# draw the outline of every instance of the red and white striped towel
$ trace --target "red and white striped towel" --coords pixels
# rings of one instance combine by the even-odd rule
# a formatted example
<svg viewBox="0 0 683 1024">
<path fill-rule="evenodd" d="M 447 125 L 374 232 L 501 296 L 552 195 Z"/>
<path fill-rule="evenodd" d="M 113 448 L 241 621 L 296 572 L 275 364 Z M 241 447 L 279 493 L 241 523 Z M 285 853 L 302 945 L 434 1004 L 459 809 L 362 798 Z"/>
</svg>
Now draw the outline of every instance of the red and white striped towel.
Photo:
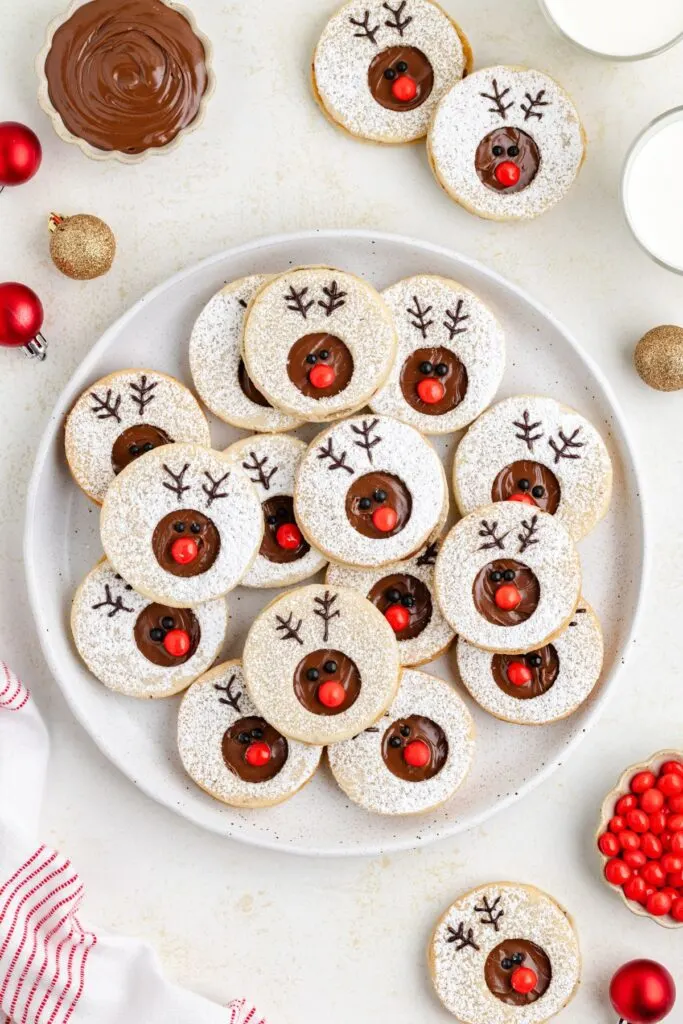
<svg viewBox="0 0 683 1024">
<path fill-rule="evenodd" d="M 78 916 L 84 888 L 69 859 L 48 847 L 35 845 L 48 755 L 48 735 L 31 695 L 6 665 L 0 661 L 0 1024 L 215 1024 L 267 1024 L 254 1007 L 240 998 L 223 1007 L 164 980 L 152 949 L 140 942 L 103 935 L 85 928 Z"/>
</svg>

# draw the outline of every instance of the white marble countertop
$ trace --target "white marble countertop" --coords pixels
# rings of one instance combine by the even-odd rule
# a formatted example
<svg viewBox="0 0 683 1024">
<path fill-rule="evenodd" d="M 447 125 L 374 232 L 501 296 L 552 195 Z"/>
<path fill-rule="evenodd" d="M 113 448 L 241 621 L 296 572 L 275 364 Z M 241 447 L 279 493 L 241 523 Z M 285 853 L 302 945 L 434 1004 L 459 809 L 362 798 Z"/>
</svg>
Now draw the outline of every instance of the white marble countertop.
<svg viewBox="0 0 683 1024">
<path fill-rule="evenodd" d="M 4 435 L 0 475 L 0 654 L 30 683 L 50 722 L 53 750 L 44 823 L 44 838 L 70 854 L 87 884 L 86 918 L 102 927 L 147 938 L 156 946 L 170 975 L 218 1000 L 248 994 L 275 1024 L 388 1024 L 401 1019 L 436 1024 L 450 1020 L 431 994 L 423 950 L 432 922 L 453 896 L 480 881 L 510 877 L 534 883 L 554 894 L 570 909 L 580 928 L 585 962 L 583 988 L 561 1019 L 568 1024 L 613 1022 L 605 990 L 613 969 L 632 956 L 648 955 L 668 963 L 683 990 L 683 932 L 669 932 L 629 914 L 600 881 L 591 841 L 598 805 L 623 768 L 660 748 L 681 745 L 680 606 L 683 593 L 681 395 L 654 393 L 641 384 L 631 367 L 632 346 L 644 331 L 659 323 L 683 322 L 683 280 L 651 263 L 631 239 L 620 212 L 617 180 L 632 137 L 656 114 L 682 101 L 681 48 L 642 64 L 611 65 L 583 55 L 555 36 L 531 0 L 444 0 L 471 37 L 477 67 L 496 62 L 536 65 L 555 75 L 575 97 L 590 139 L 588 161 L 573 192 L 562 205 L 528 226 L 483 223 L 452 204 L 432 181 L 423 147 L 379 148 L 353 142 L 328 124 L 311 99 L 306 76 L 310 52 L 334 0 L 194 0 L 197 20 L 214 42 L 218 85 L 203 128 L 170 156 L 130 167 L 94 162 L 58 140 L 36 103 L 33 64 L 46 24 L 61 8 L 54 0 L 0 1 L 0 116 L 31 124 L 44 142 L 44 164 L 35 180 L 0 197 L 0 280 L 20 280 L 35 288 L 44 300 L 51 355 L 42 366 L 0 350 L 0 403 Z M 476 831 L 419 851 L 374 860 L 318 861 L 258 851 L 204 833 L 148 800 L 106 761 L 70 714 L 40 655 L 26 595 L 21 546 L 25 491 L 35 449 L 50 408 L 78 362 L 107 325 L 153 285 L 204 255 L 260 235 L 312 227 L 369 227 L 424 237 L 482 260 L 528 290 L 567 325 L 608 375 L 625 411 L 644 476 L 653 564 L 639 637 L 611 705 L 575 757 L 541 788 Z M 94 283 L 73 283 L 54 271 L 47 253 L 47 214 L 93 212 L 110 222 L 118 237 L 119 254 L 110 275 Z"/>
</svg>

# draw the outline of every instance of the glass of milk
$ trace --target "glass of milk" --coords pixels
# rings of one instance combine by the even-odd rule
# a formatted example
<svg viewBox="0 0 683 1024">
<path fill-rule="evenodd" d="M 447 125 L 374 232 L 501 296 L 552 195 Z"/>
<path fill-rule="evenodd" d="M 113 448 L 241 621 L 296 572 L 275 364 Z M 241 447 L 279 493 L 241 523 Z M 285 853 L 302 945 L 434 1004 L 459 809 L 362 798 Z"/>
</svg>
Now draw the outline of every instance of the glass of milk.
<svg viewBox="0 0 683 1024">
<path fill-rule="evenodd" d="M 651 57 L 662 52 L 683 38 L 683 0 L 625 0 L 538 0 L 541 8 L 550 21 L 564 37 L 592 54 L 617 61 L 635 60 Z"/>
</svg>

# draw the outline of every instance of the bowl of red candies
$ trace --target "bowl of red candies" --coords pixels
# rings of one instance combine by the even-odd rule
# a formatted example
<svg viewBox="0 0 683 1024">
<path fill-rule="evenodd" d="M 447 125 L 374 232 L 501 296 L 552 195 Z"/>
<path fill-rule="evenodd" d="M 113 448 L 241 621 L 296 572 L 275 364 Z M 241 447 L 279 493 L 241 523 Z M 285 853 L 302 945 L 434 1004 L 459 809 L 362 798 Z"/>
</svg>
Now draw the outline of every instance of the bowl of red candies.
<svg viewBox="0 0 683 1024">
<path fill-rule="evenodd" d="M 597 838 L 598 848 L 603 858 L 604 878 L 619 893 L 631 912 L 650 918 L 662 926 L 673 928 L 683 926 L 683 752 L 666 750 L 655 754 L 649 761 L 627 769 L 603 803 L 601 822 Z"/>
</svg>

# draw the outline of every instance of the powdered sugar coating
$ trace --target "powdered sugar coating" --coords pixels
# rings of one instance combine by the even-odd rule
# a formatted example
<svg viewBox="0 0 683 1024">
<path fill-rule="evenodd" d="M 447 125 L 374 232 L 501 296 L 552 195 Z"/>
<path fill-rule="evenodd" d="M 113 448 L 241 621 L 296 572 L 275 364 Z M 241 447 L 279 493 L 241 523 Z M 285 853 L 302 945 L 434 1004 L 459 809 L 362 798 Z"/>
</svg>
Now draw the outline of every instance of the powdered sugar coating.
<svg viewBox="0 0 683 1024">
<path fill-rule="evenodd" d="M 567 913 L 554 899 L 532 886 L 503 882 L 484 885 L 459 897 L 439 920 L 429 945 L 428 956 L 433 981 L 437 994 L 446 1008 L 463 1024 L 541 1024 L 555 1015 L 571 1000 L 580 982 L 581 957 L 577 934 Z M 487 987 L 484 970 L 488 954 L 506 939 L 523 939 L 539 946 L 549 958 L 552 974 L 549 986 L 544 995 L 532 1003 L 521 1006 L 508 1005 L 496 997 Z M 461 943 L 453 939 L 461 924 L 466 935 L 472 928 L 472 938 L 478 950 L 468 944 L 459 950 Z M 504 910 L 495 924 L 487 923 L 488 913 L 483 909 L 486 903 L 490 906 L 497 900 L 495 915 Z"/>
<path fill-rule="evenodd" d="M 189 354 L 190 368 L 196 389 L 203 401 L 214 414 L 226 422 L 241 428 L 266 432 L 291 430 L 300 424 L 301 420 L 277 409 L 259 405 L 246 396 L 240 385 L 238 373 L 242 355 L 242 335 L 247 306 L 256 293 L 270 278 L 265 275 L 252 275 L 229 283 L 211 298 L 195 322 L 190 339 Z"/>
<path fill-rule="evenodd" d="M 402 8 L 400 19 L 392 19 L 389 7 L 380 0 L 351 0 L 332 17 L 323 31 L 314 55 L 313 66 L 314 87 L 319 100 L 329 117 L 353 135 L 378 142 L 405 143 L 424 137 L 438 99 L 461 78 L 472 62 L 469 47 L 461 31 L 441 7 L 429 0 L 408 0 L 401 6 L 397 0 L 391 7 Z M 376 55 L 393 46 L 415 47 L 427 57 L 434 73 L 434 86 L 424 103 L 412 110 L 394 111 L 385 108 L 374 99 L 368 84 L 368 69 Z M 377 27 L 373 42 L 351 19 L 363 23 L 367 10 L 370 29 Z M 392 27 L 393 22 L 403 27 Z"/>
<path fill-rule="evenodd" d="M 527 219 L 541 214 L 564 197 L 573 183 L 584 158 L 585 140 L 579 115 L 571 99 L 553 78 L 540 71 L 518 67 L 496 66 L 477 71 L 454 86 L 439 103 L 429 130 L 428 149 L 431 164 L 438 181 L 451 196 L 473 213 L 492 219 Z M 478 145 L 491 131 L 502 127 L 518 128 L 531 135 L 540 152 L 540 162 L 537 174 L 527 187 L 517 192 L 496 191 L 483 184 L 476 171 L 475 156 Z M 504 116 L 498 112 L 498 104 L 487 97 L 495 91 L 494 80 L 500 93 L 509 88 L 501 102 L 503 106 L 513 103 Z M 521 104 L 529 106 L 528 96 L 535 98 L 542 92 L 544 106 L 535 108 L 527 115 Z"/>
<path fill-rule="evenodd" d="M 433 660 L 449 646 L 455 634 L 443 616 L 434 592 L 434 567 L 439 544 L 435 541 L 421 550 L 418 555 L 400 562 L 393 563 L 380 569 L 359 569 L 332 562 L 327 570 L 326 583 L 330 586 L 348 586 L 367 596 L 374 585 L 388 575 L 398 573 L 407 574 L 420 580 L 428 589 L 432 598 L 432 615 L 427 625 L 417 637 L 403 640 L 397 637 L 401 662 L 403 666 L 419 665 Z"/>
<path fill-rule="evenodd" d="M 306 267 L 293 270 L 272 279 L 256 295 L 248 311 L 243 338 L 244 358 L 249 375 L 256 386 L 274 405 L 297 416 L 316 421 L 336 419 L 363 406 L 388 375 L 397 348 L 393 318 L 379 294 L 366 282 L 352 274 L 326 267 Z M 288 377 L 288 358 L 292 345 L 303 336 L 328 332 L 345 342 L 353 358 L 354 368 L 349 384 L 336 395 L 319 398 L 304 395 Z M 335 288 L 340 297 L 332 303 L 326 296 L 324 288 Z M 301 305 L 289 297 L 294 293 L 302 297 Z"/>
<path fill-rule="evenodd" d="M 123 470 L 109 488 L 102 508 L 100 528 L 104 550 L 116 571 L 139 592 L 150 599 L 176 607 L 192 607 L 225 594 L 238 584 L 256 556 L 263 536 L 263 516 L 257 493 L 241 467 L 221 453 L 197 445 L 175 444 L 158 448 L 142 456 Z M 213 565 L 201 575 L 185 578 L 168 573 L 158 562 L 152 547 L 152 538 L 157 525 L 167 514 L 184 509 L 195 509 L 208 516 L 216 526 L 221 540 L 219 553 Z M 179 497 L 170 487 L 173 483 L 171 472 L 182 479 L 189 489 Z M 207 475 L 220 483 L 217 497 L 212 499 L 205 489 L 213 487 Z"/>
<path fill-rule="evenodd" d="M 612 465 L 605 443 L 594 426 L 579 413 L 551 398 L 522 394 L 503 400 L 484 413 L 470 428 L 456 451 L 453 474 L 454 493 L 460 509 L 464 515 L 491 501 L 491 489 L 498 472 L 518 460 L 533 460 L 550 468 L 560 484 L 561 496 L 555 518 L 562 522 L 577 541 L 592 530 L 608 510 L 612 488 Z M 565 447 L 565 438 L 572 442 L 563 457 L 557 453 Z"/>
<path fill-rule="evenodd" d="M 398 282 L 381 294 L 394 315 L 398 338 L 397 356 L 386 383 L 371 399 L 370 406 L 377 413 L 394 416 L 428 434 L 448 433 L 465 427 L 493 400 L 505 368 L 505 343 L 502 328 L 488 307 L 473 293 L 454 281 L 431 275 L 417 275 Z M 443 346 L 456 355 L 467 371 L 468 383 L 464 398 L 454 409 L 441 415 L 428 415 L 415 409 L 406 401 L 401 388 L 401 375 L 405 361 L 416 349 Z M 417 308 L 424 312 L 422 316 L 414 315 Z"/>
<path fill-rule="evenodd" d="M 176 379 L 153 370 L 130 369 L 116 372 L 98 380 L 79 397 L 67 418 L 65 428 L 65 447 L 68 464 L 78 486 L 94 501 L 101 505 L 107 489 L 115 477 L 112 461 L 112 448 L 117 438 L 129 427 L 146 424 L 160 428 L 175 442 L 191 442 L 207 446 L 211 443 L 208 423 L 198 403 L 190 391 Z"/>
<path fill-rule="evenodd" d="M 437 559 L 435 574 L 436 593 L 444 615 L 457 634 L 478 647 L 503 653 L 521 653 L 530 651 L 547 643 L 568 623 L 578 603 L 581 585 L 581 566 L 574 544 L 565 527 L 551 515 L 516 502 L 506 501 L 480 508 L 456 524 L 447 535 Z M 526 621 L 512 626 L 502 626 L 491 623 L 479 613 L 474 602 L 473 585 L 479 570 L 493 561 L 507 558 L 521 562 L 532 570 L 541 586 L 537 608 Z M 532 541 L 527 547 L 522 539 L 528 526 L 533 529 Z M 482 535 L 488 526 L 499 539 L 498 545 L 490 534 Z"/>
<path fill-rule="evenodd" d="M 474 699 L 488 712 L 501 719 L 523 725 L 542 725 L 564 718 L 573 713 L 590 695 L 598 681 L 602 669 L 604 649 L 602 633 L 598 619 L 589 604 L 582 599 L 567 628 L 553 639 L 552 643 L 559 660 L 559 673 L 552 687 L 543 694 L 529 699 L 517 699 L 507 694 L 496 684 L 491 671 L 492 655 L 460 639 L 457 644 L 457 662 L 462 681 Z"/>
<path fill-rule="evenodd" d="M 377 720 L 392 701 L 398 687 L 400 668 L 398 646 L 393 631 L 381 613 L 369 602 L 350 589 L 311 585 L 285 593 L 271 602 L 255 620 L 246 638 L 243 654 L 243 665 L 249 693 L 263 716 L 284 735 L 307 743 L 322 744 L 341 741 L 357 734 Z M 320 649 L 339 650 L 357 665 L 361 680 L 360 692 L 356 700 L 347 710 L 332 716 L 314 714 L 302 705 L 294 692 L 293 679 L 295 670 L 300 661 L 309 654 Z M 336 613 L 326 623 L 320 614 L 321 603 L 327 597 L 331 602 L 330 611 Z M 299 639 L 288 635 L 288 624 L 296 626 Z"/>
<path fill-rule="evenodd" d="M 268 435 L 255 435 L 237 442 L 228 448 L 225 454 L 237 461 L 244 470 L 254 486 L 261 502 L 278 495 L 293 495 L 296 469 L 307 448 L 305 443 L 287 435 L 272 434 Z M 280 564 L 270 561 L 259 552 L 250 568 L 241 581 L 242 586 L 261 588 L 281 587 L 298 583 L 317 573 L 327 564 L 327 559 L 312 546 L 303 557 L 294 562 Z"/>
<path fill-rule="evenodd" d="M 449 800 L 462 784 L 471 766 L 474 754 L 474 724 L 466 705 L 449 683 L 423 672 L 407 669 L 402 672 L 398 694 L 380 721 L 378 731 L 365 731 L 354 738 L 330 747 L 328 753 L 331 770 L 337 782 L 350 799 L 371 812 L 390 815 L 401 815 L 425 812 Z M 417 782 L 400 779 L 388 769 L 382 756 L 382 743 L 385 732 L 396 720 L 418 715 L 432 721 L 442 729 L 448 742 L 448 756 L 443 768 L 430 779 Z"/>
<path fill-rule="evenodd" d="M 233 806 L 258 807 L 277 804 L 291 797 L 313 776 L 319 764 L 323 748 L 288 740 L 288 756 L 283 768 L 271 779 L 256 783 L 245 781 L 226 766 L 222 753 L 222 742 L 225 732 L 239 719 L 259 715 L 246 690 L 241 663 L 236 660 L 219 665 L 196 681 L 186 693 L 180 706 L 178 718 L 178 748 L 184 768 L 196 784 L 220 801 Z M 224 691 L 215 688 L 230 686 L 230 696 Z"/>
<path fill-rule="evenodd" d="M 194 613 L 199 625 L 200 639 L 196 651 L 185 663 L 170 667 L 156 665 L 145 657 L 136 644 L 134 632 L 137 619 L 150 602 L 132 589 L 115 571 L 105 558 L 88 573 L 75 594 L 71 612 L 71 629 L 78 652 L 92 673 L 108 688 L 124 695 L 139 698 L 164 698 L 180 692 L 210 667 L 219 654 L 225 639 L 228 620 L 228 610 L 224 597 L 208 602 L 197 608 Z"/>
<path fill-rule="evenodd" d="M 441 522 L 444 506 L 448 501 L 448 492 L 442 463 L 430 443 L 414 428 L 393 418 L 370 416 L 348 419 L 329 428 L 313 440 L 300 465 L 295 484 L 295 511 L 298 523 L 309 541 L 325 553 L 330 560 L 361 567 L 384 566 L 408 557 L 420 549 Z M 345 500 L 349 487 L 358 476 L 377 471 L 395 475 L 403 481 L 412 498 L 412 513 L 403 530 L 393 536 L 379 539 L 362 536 L 351 524 L 346 514 Z M 351 471 L 334 466 L 333 459 L 323 456 L 330 447 Z M 367 432 L 371 448 L 363 448 L 363 431 Z"/>
</svg>

